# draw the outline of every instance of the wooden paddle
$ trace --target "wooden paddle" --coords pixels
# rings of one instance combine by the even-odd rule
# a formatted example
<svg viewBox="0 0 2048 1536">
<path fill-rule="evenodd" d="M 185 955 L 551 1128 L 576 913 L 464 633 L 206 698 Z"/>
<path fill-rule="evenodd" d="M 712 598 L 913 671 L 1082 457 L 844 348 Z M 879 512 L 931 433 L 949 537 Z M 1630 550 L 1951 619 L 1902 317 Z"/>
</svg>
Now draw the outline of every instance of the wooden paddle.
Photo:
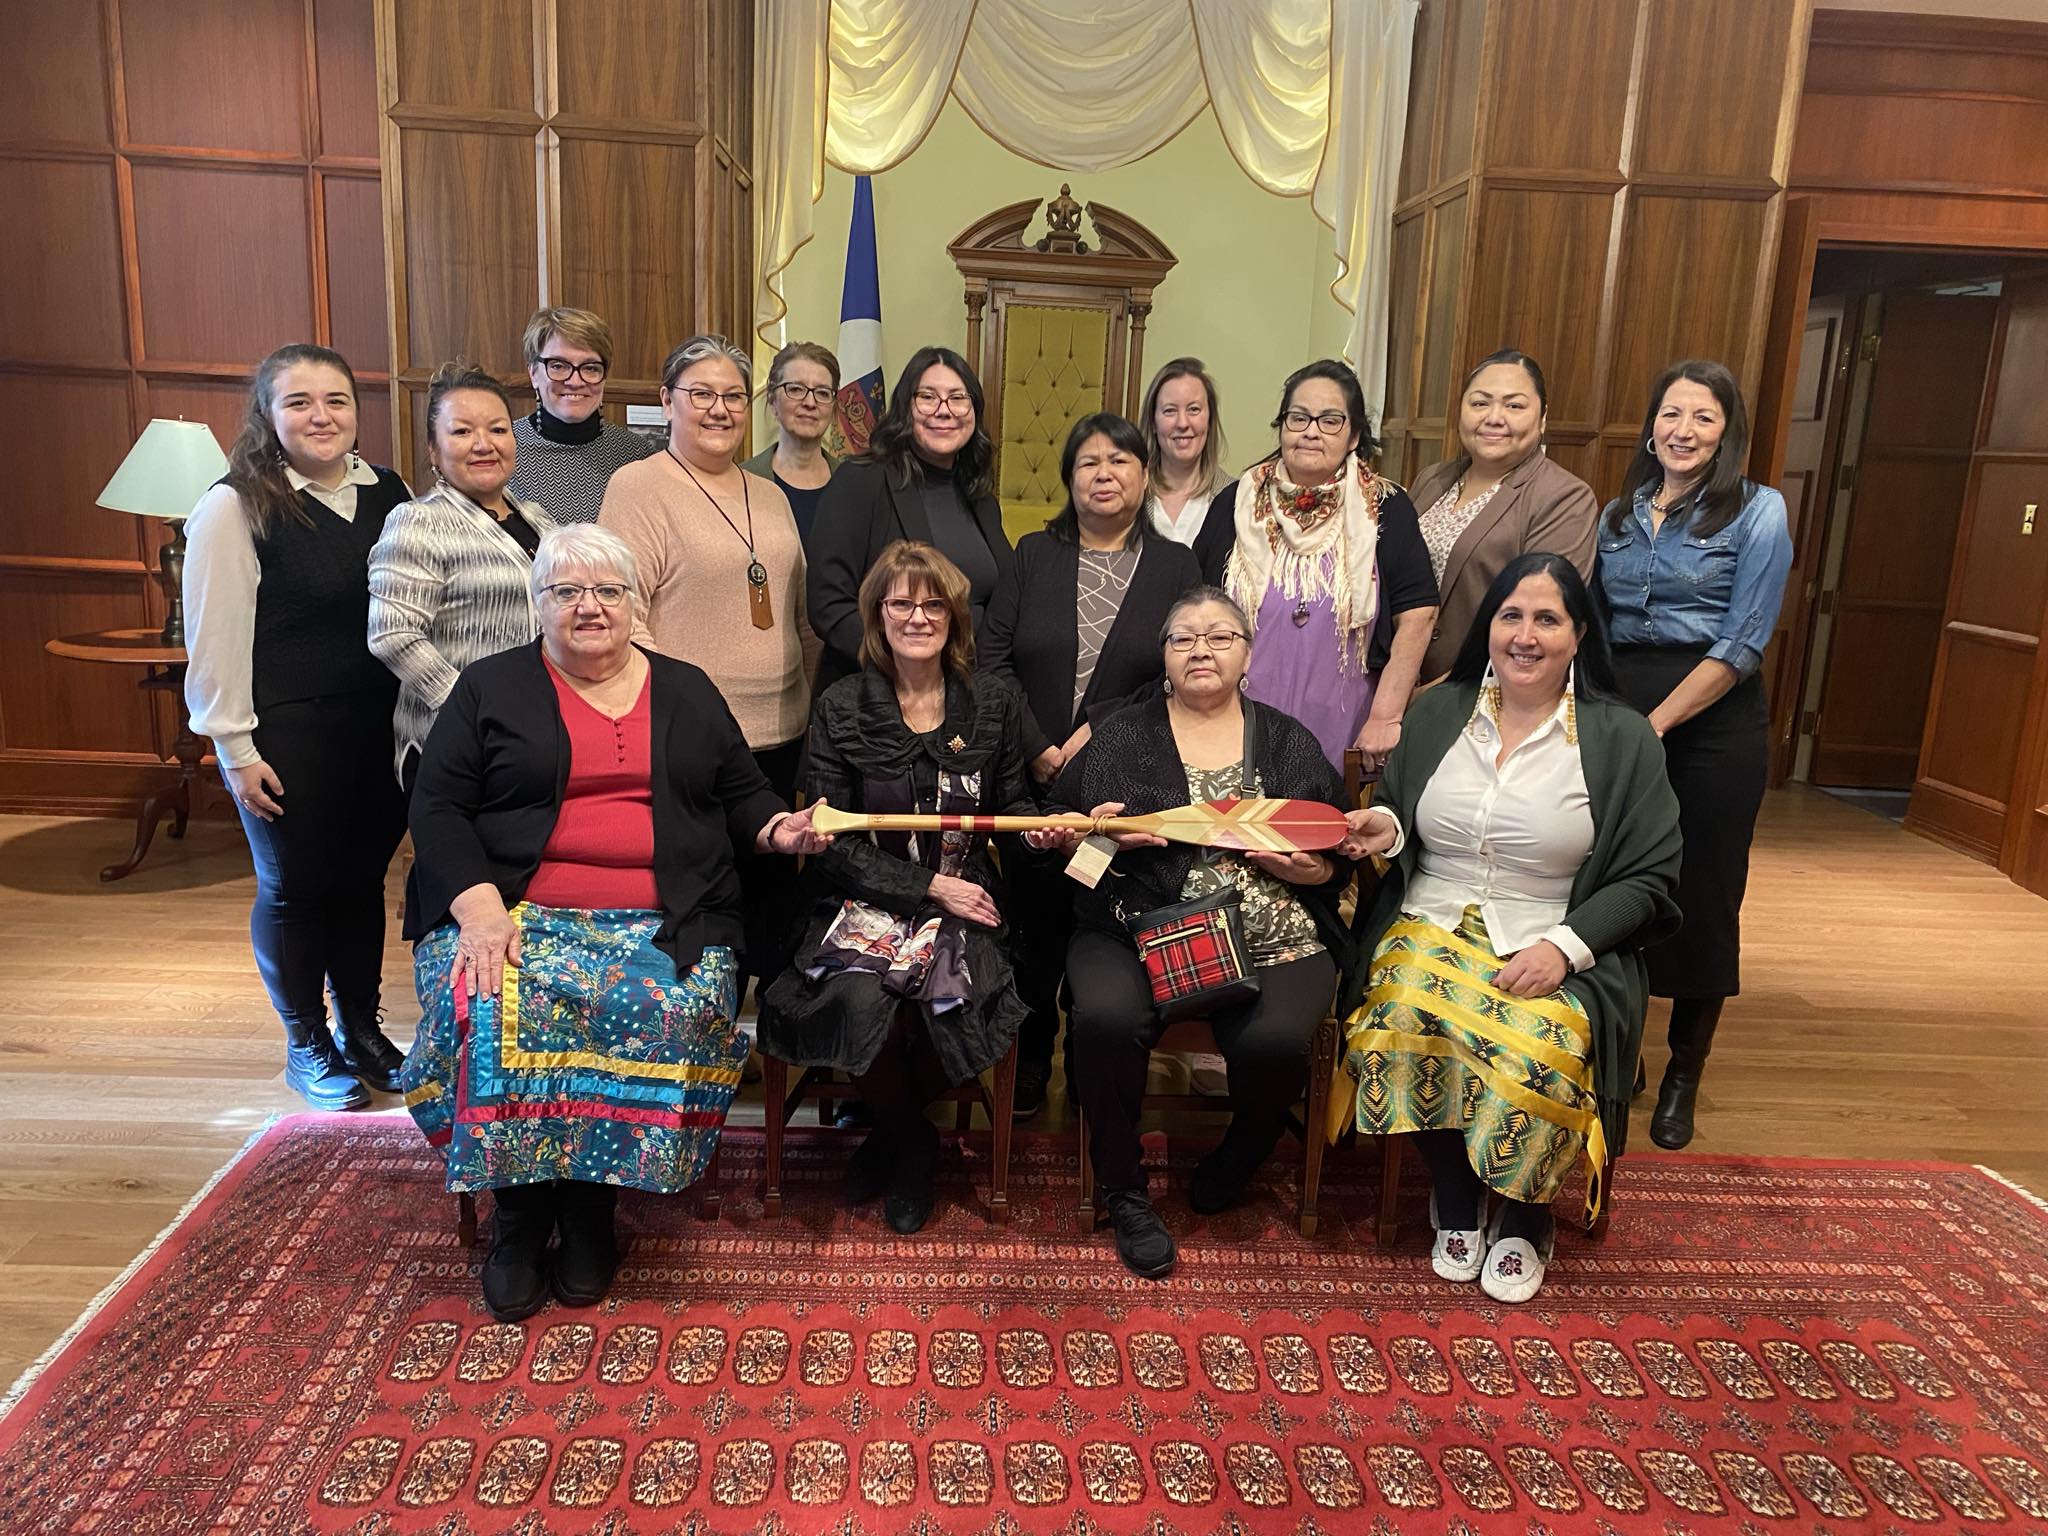
<svg viewBox="0 0 2048 1536">
<path fill-rule="evenodd" d="M 815 809 L 812 823 L 817 832 L 829 834 L 864 831 L 997 833 L 1066 828 L 1088 833 L 1149 833 L 1172 841 L 1244 852 L 1295 853 L 1327 849 L 1341 842 L 1348 831 L 1343 811 L 1333 806 L 1310 800 L 1263 798 L 1203 802 L 1146 814 L 1097 818 L 1079 814 L 1035 816 L 975 816 L 854 813 L 826 805 Z"/>
</svg>

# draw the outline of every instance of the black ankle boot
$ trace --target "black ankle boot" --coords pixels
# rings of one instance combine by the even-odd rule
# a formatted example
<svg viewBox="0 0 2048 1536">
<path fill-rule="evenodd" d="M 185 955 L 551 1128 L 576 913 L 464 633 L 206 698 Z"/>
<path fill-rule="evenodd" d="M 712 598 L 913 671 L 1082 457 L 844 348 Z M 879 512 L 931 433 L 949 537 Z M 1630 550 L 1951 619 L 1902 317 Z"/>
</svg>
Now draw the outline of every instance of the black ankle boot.
<svg viewBox="0 0 2048 1536">
<path fill-rule="evenodd" d="M 557 1222 L 561 1238 L 550 1273 L 554 1294 L 566 1306 L 589 1306 L 601 1301 L 610 1289 L 620 1259 L 615 1224 L 617 1189 L 611 1185 L 566 1180 L 558 1184 Z"/>
<path fill-rule="evenodd" d="M 884 1217 L 891 1229 L 904 1236 L 920 1231 L 930 1217 L 935 1201 L 935 1182 L 940 1140 L 936 1126 L 921 1119 L 898 1136 L 896 1163 L 884 1204 Z"/>
<path fill-rule="evenodd" d="M 322 1111 L 345 1111 L 366 1108 L 370 1097 L 359 1079 L 346 1066 L 324 1022 L 299 1022 L 286 1025 L 287 1045 L 284 1079 L 286 1086 L 301 1096 L 312 1109 Z"/>
<path fill-rule="evenodd" d="M 1672 1150 L 1683 1149 L 1694 1137 L 1697 1092 L 1725 999 L 1675 999 L 1668 1032 L 1672 1055 L 1661 1082 L 1650 1125 L 1650 1137 L 1658 1146 Z"/>
<path fill-rule="evenodd" d="M 356 1007 L 344 1004 L 336 998 L 336 1011 L 340 1020 L 336 1035 L 336 1043 L 342 1063 L 369 1087 L 385 1093 L 397 1092 L 406 1056 L 382 1033 L 382 1010 L 374 1006 Z"/>
<path fill-rule="evenodd" d="M 519 1321 L 542 1309 L 548 1298 L 546 1249 L 556 1221 L 556 1187 L 553 1182 L 505 1187 L 494 1191 L 494 1228 L 492 1248 L 481 1273 L 481 1290 L 491 1315 L 500 1322 Z"/>
<path fill-rule="evenodd" d="M 1251 1181 L 1275 1147 L 1281 1135 L 1281 1127 L 1264 1119 L 1253 1123 L 1241 1113 L 1235 1116 L 1218 1146 L 1195 1166 L 1189 1188 L 1189 1206 L 1195 1213 L 1204 1215 L 1219 1214 L 1240 1204 Z"/>
</svg>

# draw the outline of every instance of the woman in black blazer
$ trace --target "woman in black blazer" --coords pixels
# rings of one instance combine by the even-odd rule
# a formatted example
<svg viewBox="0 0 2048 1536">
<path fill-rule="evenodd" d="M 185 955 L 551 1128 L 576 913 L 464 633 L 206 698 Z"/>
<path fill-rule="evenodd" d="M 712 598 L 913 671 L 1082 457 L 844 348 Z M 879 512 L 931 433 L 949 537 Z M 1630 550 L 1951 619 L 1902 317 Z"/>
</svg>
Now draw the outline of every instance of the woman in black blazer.
<svg viewBox="0 0 2048 1536">
<path fill-rule="evenodd" d="M 1107 411 L 1077 420 L 1064 446 L 1061 466 L 1068 504 L 1043 530 L 1019 541 L 1013 570 L 996 589 L 980 639 L 980 672 L 1015 680 L 1027 699 L 1025 751 L 1040 782 L 1049 782 L 1085 748 L 1094 724 L 1156 690 L 1163 673 L 1157 634 L 1172 604 L 1202 577 L 1191 550 L 1154 532 L 1143 513 L 1148 485 L 1146 445 L 1136 425 Z M 1018 987 L 1031 1012 L 1020 1038 L 1015 1105 L 1021 1115 L 1036 1113 L 1045 1095 L 1059 1023 L 1057 1000 L 1072 932 L 1072 886 L 1057 861 L 1014 860 L 1012 917 L 1019 948 Z"/>
<path fill-rule="evenodd" d="M 977 637 L 994 590 L 1015 561 L 993 490 L 993 445 L 983 425 L 984 397 L 974 370 L 958 352 L 930 345 L 915 352 L 902 373 L 864 459 L 844 464 L 824 489 L 808 546 L 807 614 L 824 647 L 813 694 L 858 671 L 862 626 L 858 597 L 862 581 L 882 549 L 903 538 L 934 545 L 968 576 L 970 613 Z"/>
</svg>

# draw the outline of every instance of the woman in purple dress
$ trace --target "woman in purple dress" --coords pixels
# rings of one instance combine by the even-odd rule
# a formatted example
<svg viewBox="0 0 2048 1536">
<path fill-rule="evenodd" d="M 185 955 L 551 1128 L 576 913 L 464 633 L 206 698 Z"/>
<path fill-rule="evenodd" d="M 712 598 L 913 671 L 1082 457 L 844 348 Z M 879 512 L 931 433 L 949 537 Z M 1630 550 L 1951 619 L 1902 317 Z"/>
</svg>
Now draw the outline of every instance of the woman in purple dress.
<svg viewBox="0 0 2048 1536">
<path fill-rule="evenodd" d="M 1364 754 L 1367 771 L 1375 773 L 1400 739 L 1400 724 L 1432 634 L 1439 594 L 1415 509 L 1404 490 L 1370 468 L 1376 446 L 1357 375 L 1342 361 L 1324 358 L 1290 375 L 1275 418 L 1278 448 L 1216 497 L 1194 548 L 1207 580 L 1226 589 L 1248 614 L 1259 642 L 1246 681 L 1246 693 L 1307 725 L 1335 768 L 1353 746 Z"/>
</svg>

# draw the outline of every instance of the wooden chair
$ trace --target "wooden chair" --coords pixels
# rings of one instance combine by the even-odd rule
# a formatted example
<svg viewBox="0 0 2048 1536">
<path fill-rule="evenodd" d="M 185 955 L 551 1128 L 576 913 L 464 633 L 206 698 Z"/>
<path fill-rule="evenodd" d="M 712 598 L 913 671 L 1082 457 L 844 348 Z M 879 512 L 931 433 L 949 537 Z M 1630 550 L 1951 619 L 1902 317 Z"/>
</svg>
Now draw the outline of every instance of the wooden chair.
<svg viewBox="0 0 2048 1536">
<path fill-rule="evenodd" d="M 715 1148 L 713 1154 L 691 1191 L 698 1216 L 705 1221 L 717 1220 L 722 1207 L 722 1198 L 718 1187 L 719 1151 Z M 478 1221 L 475 1197 L 468 1193 L 458 1193 L 458 1238 L 465 1247 L 475 1247 L 478 1241 Z"/>
<path fill-rule="evenodd" d="M 764 1099 L 765 1163 L 764 1211 L 770 1217 L 780 1213 L 783 1195 L 782 1176 L 784 1132 L 800 1105 L 808 1099 L 817 1103 L 819 1124 L 829 1124 L 834 1103 L 857 1096 L 857 1089 L 829 1068 L 801 1068 L 792 1086 L 790 1064 L 763 1050 L 762 1054 Z M 1017 1066 L 1016 1042 L 992 1070 L 992 1083 L 977 1077 L 944 1092 L 937 1101 L 955 1104 L 955 1130 L 963 1135 L 971 1129 L 973 1108 L 980 1105 L 991 1125 L 991 1186 L 983 1211 L 991 1225 L 1009 1224 L 1008 1176 L 1014 1125 L 1014 1094 Z"/>
<path fill-rule="evenodd" d="M 1304 1144 L 1304 1165 L 1297 1211 L 1298 1227 L 1303 1237 L 1314 1237 L 1318 1224 L 1318 1195 L 1326 1139 L 1324 1128 L 1329 1088 L 1336 1064 L 1337 1020 L 1327 1011 L 1311 1040 L 1303 1118 L 1289 1112 L 1288 1127 Z M 1094 1230 L 1104 1215 L 1096 1202 L 1086 1117 L 1076 1105 L 1080 1193 L 1076 1214 L 1079 1230 L 1085 1234 Z M 1169 1025 L 1153 1048 L 1155 1053 L 1215 1053 L 1218 1047 L 1208 1021 L 1194 1018 Z M 1216 1111 L 1225 1107 L 1217 1097 L 1198 1093 L 1147 1093 L 1142 1100 L 1143 1110 Z"/>
</svg>

